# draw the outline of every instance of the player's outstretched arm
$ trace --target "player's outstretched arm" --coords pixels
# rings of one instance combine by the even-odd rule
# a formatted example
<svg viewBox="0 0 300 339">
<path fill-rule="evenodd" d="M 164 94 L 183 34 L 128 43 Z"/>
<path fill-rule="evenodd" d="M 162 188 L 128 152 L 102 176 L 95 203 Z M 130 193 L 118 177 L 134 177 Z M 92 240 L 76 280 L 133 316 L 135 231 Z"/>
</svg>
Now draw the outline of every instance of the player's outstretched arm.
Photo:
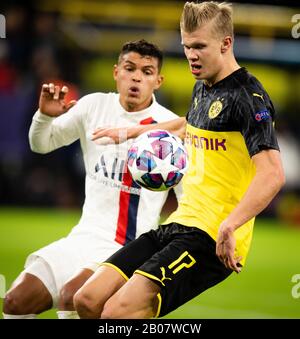
<svg viewBox="0 0 300 339">
<path fill-rule="evenodd" d="M 129 139 L 136 138 L 141 134 L 149 130 L 158 129 L 168 130 L 170 132 L 178 136 L 183 140 L 185 136 L 186 124 L 186 120 L 185 116 L 180 118 L 174 119 L 169 121 L 155 124 L 147 125 L 138 125 L 130 127 L 118 128 L 99 128 L 94 131 L 92 136 L 92 140 L 102 144 L 117 143 L 123 142 Z"/>
<path fill-rule="evenodd" d="M 42 89 L 40 95 L 39 104 L 39 108 L 40 112 L 48 116 L 52 117 L 56 117 L 66 112 L 73 106 L 77 103 L 74 99 L 68 103 L 65 102 L 65 96 L 68 91 L 68 87 L 64 86 L 61 89 L 60 86 L 56 86 L 52 83 L 48 84 L 43 84 Z"/>
<path fill-rule="evenodd" d="M 238 272 L 241 270 L 238 264 L 242 258 L 234 258 L 235 242 L 234 231 L 265 209 L 282 187 L 285 181 L 284 173 L 280 155 L 280 151 L 269 149 L 269 150 L 265 150 L 253 156 L 252 159 L 256 167 L 256 173 L 244 196 L 234 210 L 230 214 L 228 217 L 220 226 L 217 239 L 216 254 L 226 267 Z"/>
<path fill-rule="evenodd" d="M 39 101 L 39 109 L 33 117 L 29 132 L 29 143 L 32 151 L 38 153 L 43 154 L 48 153 L 62 146 L 68 145 L 78 139 L 78 129 L 75 127 L 78 125 L 79 115 L 74 112 L 64 115 L 72 107 L 76 104 L 75 100 L 71 101 L 68 103 L 65 102 L 65 96 L 68 91 L 67 86 L 60 87 L 50 83 L 51 84 L 43 84 Z M 79 103 L 72 109 L 75 110 L 80 111 L 80 105 Z"/>
</svg>

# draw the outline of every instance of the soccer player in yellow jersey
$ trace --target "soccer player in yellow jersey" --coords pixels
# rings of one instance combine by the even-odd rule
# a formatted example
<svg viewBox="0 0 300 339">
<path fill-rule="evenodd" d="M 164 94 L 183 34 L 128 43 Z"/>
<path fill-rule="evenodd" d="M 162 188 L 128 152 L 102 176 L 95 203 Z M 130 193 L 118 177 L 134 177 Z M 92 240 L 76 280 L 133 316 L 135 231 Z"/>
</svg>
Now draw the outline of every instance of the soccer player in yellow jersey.
<svg viewBox="0 0 300 339">
<path fill-rule="evenodd" d="M 254 219 L 270 202 L 284 184 L 284 175 L 278 146 L 273 126 L 274 108 L 268 95 L 258 80 L 238 65 L 233 53 L 232 7 L 224 2 L 185 3 L 180 24 L 183 47 L 192 73 L 197 81 L 194 88 L 191 105 L 187 117 L 151 126 L 166 129 L 179 135 L 185 135 L 190 161 L 189 169 L 183 180 L 183 196 L 176 211 L 157 230 L 146 233 L 117 252 L 106 261 L 76 294 L 74 300 L 79 315 L 84 318 L 147 318 L 165 315 L 214 285 L 222 281 L 234 271 L 240 272 L 245 263 L 246 256 L 251 242 Z M 118 130 L 95 130 L 94 139 L 107 136 L 117 141 Z M 136 127 L 127 129 L 129 139 L 152 127 Z"/>
</svg>

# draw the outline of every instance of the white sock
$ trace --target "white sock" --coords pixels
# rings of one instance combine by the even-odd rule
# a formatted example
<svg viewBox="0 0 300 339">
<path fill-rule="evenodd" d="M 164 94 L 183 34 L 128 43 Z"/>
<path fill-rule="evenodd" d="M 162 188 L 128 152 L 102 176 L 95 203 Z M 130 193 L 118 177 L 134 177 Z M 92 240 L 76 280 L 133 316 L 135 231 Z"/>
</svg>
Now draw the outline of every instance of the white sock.
<svg viewBox="0 0 300 339">
<path fill-rule="evenodd" d="M 19 315 L 7 314 L 3 313 L 3 318 L 6 319 L 34 319 L 36 318 L 36 314 L 31 314 Z"/>
<path fill-rule="evenodd" d="M 79 315 L 78 315 L 77 311 L 57 311 L 57 315 L 59 319 L 80 319 Z"/>
</svg>

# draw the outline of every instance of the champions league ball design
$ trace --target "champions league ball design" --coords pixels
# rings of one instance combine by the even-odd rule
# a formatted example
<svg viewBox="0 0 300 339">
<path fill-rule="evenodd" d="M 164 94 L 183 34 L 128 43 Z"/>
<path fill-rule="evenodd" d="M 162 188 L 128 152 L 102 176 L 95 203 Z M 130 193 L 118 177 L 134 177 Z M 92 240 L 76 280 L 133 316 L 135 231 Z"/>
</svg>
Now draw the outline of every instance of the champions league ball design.
<svg viewBox="0 0 300 339">
<path fill-rule="evenodd" d="M 179 183 L 186 171 L 188 166 L 188 158 L 186 150 L 181 141 L 178 137 L 164 130 L 151 130 L 140 135 L 131 146 L 128 152 L 128 168 L 134 181 L 139 185 L 147 189 L 154 191 L 163 191 L 175 186 Z"/>
</svg>

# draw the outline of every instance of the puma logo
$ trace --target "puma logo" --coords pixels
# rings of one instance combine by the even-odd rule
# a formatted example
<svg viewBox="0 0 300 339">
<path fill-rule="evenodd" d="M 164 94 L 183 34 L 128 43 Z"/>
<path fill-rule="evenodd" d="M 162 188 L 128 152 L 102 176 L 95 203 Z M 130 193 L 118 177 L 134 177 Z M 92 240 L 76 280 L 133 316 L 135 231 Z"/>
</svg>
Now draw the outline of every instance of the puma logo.
<svg viewBox="0 0 300 339">
<path fill-rule="evenodd" d="M 253 93 L 253 96 L 258 97 L 262 99 L 264 101 L 263 95 L 257 94 L 259 93 Z"/>
<path fill-rule="evenodd" d="M 165 273 L 166 275 L 165 268 L 164 267 L 160 267 L 162 274 L 161 282 L 164 286 L 166 285 L 162 282 L 165 280 L 173 280 L 171 278 L 167 277 L 166 277 Z"/>
</svg>

